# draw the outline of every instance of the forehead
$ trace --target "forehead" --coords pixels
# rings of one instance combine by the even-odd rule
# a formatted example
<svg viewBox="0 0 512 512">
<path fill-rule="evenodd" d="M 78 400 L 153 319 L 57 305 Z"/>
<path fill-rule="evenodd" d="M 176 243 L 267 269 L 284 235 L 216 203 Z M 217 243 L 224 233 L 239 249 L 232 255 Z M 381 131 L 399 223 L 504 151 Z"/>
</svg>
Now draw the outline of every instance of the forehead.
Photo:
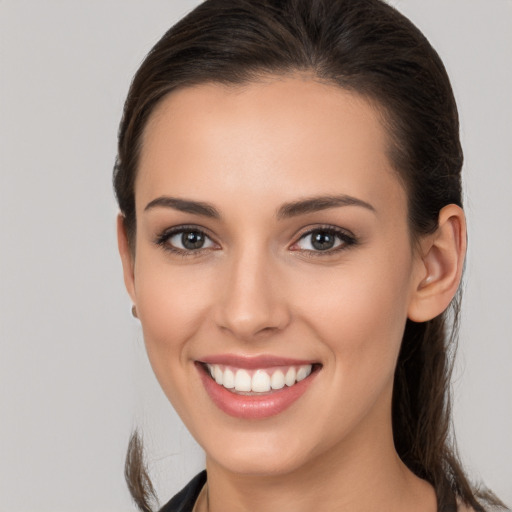
<svg viewBox="0 0 512 512">
<path fill-rule="evenodd" d="M 180 89 L 167 96 L 154 111 L 145 129 L 136 186 L 136 200 L 141 203 L 162 194 L 205 196 L 221 191 L 233 195 L 264 194 L 267 199 L 273 197 L 278 201 L 294 200 L 299 195 L 312 195 L 338 192 L 376 201 L 385 193 L 402 194 L 402 186 L 388 159 L 389 140 L 378 110 L 360 95 L 305 77 L 281 77 L 234 86 L 212 83 Z"/>
</svg>

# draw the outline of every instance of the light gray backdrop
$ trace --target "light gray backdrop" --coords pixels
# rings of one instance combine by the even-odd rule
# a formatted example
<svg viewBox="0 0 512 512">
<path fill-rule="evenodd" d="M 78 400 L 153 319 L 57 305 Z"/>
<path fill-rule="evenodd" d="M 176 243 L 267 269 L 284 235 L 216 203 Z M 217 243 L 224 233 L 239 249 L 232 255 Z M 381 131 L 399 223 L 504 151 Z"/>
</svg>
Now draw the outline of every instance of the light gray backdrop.
<svg viewBox="0 0 512 512">
<path fill-rule="evenodd" d="M 196 4 L 198 0 L 72 0 L 0 0 L 0 465 L 0 512 L 134 511 L 123 482 L 123 459 L 129 432 L 135 424 L 144 429 L 156 483 L 164 501 L 204 465 L 202 455 L 163 396 L 146 362 L 139 325 L 130 317 L 130 303 L 124 291 L 115 240 L 116 207 L 111 190 L 111 170 L 115 153 L 117 127 L 129 81 L 145 54 L 169 26 Z M 454 386 L 456 430 L 464 460 L 475 479 L 481 479 L 511 504 L 512 500 L 512 338 L 509 330 L 512 311 L 512 71 L 512 2 L 508 0 L 393 0 L 426 34 L 442 56 L 452 78 L 460 109 L 466 160 L 465 169 L 466 209 L 469 221 L 469 252 L 461 345 Z"/>
</svg>

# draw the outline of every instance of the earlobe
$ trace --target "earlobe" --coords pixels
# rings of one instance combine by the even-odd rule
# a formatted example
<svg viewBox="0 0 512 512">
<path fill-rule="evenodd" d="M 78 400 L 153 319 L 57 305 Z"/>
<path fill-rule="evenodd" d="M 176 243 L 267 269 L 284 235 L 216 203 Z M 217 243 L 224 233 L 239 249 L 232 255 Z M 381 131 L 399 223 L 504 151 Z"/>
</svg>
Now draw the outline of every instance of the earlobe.
<svg viewBox="0 0 512 512">
<path fill-rule="evenodd" d="M 134 268 L 134 264 L 132 251 L 128 239 L 125 226 L 124 217 L 122 214 L 118 214 L 117 221 L 117 232 L 118 248 L 122 263 L 124 280 L 127 291 L 135 304 Z"/>
<path fill-rule="evenodd" d="M 425 322 L 439 315 L 447 308 L 458 289 L 462 274 L 466 249 L 466 226 L 464 212 L 459 206 L 452 204 L 446 206 L 440 211 L 438 228 L 435 233 L 424 238 L 421 245 L 422 272 L 415 285 L 408 312 L 409 319 L 416 322 Z"/>
</svg>

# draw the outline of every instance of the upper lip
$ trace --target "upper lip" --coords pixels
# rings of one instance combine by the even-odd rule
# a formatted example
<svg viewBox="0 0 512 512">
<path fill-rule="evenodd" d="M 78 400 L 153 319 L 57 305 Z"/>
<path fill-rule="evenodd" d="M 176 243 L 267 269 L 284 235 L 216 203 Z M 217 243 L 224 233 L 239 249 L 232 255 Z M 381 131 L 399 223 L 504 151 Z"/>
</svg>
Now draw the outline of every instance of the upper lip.
<svg viewBox="0 0 512 512">
<path fill-rule="evenodd" d="M 247 356 L 232 354 L 220 354 L 216 355 L 212 355 L 202 358 L 197 362 L 209 364 L 218 364 L 240 368 L 249 369 L 268 368 L 278 366 L 298 366 L 318 363 L 316 361 L 283 357 L 267 354 L 256 356 Z"/>
</svg>

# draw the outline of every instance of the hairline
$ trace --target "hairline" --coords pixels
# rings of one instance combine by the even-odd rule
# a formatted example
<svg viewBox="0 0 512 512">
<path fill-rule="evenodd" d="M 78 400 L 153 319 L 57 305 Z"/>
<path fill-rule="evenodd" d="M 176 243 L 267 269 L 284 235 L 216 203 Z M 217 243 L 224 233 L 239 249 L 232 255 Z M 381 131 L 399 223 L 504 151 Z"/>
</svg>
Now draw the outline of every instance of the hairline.
<svg viewBox="0 0 512 512">
<path fill-rule="evenodd" d="M 394 155 L 399 151 L 399 141 L 400 137 L 396 125 L 397 116 L 390 107 L 385 105 L 378 95 L 365 91 L 358 90 L 356 86 L 343 85 L 333 77 L 323 77 L 319 71 L 313 66 L 307 68 L 290 66 L 281 68 L 269 69 L 262 67 L 260 69 L 248 70 L 234 78 L 223 78 L 215 76 L 183 81 L 161 94 L 150 108 L 137 141 L 135 169 L 134 167 L 132 192 L 133 196 L 133 226 L 127 226 L 126 217 L 122 212 L 133 256 L 135 256 L 136 227 L 137 219 L 135 204 L 135 193 L 141 156 L 148 127 L 161 113 L 166 99 L 175 93 L 187 89 L 198 88 L 207 85 L 216 85 L 232 89 L 242 89 L 253 84 L 274 82 L 289 78 L 310 81 L 342 90 L 367 103 L 373 110 L 386 135 L 386 147 L 385 152 L 391 168 L 397 178 L 406 195 L 408 225 L 412 249 L 415 250 L 418 246 L 422 234 L 416 232 L 410 218 L 410 190 L 402 172 L 397 167 Z M 146 109 L 147 103 L 142 103 L 141 112 Z"/>
</svg>

